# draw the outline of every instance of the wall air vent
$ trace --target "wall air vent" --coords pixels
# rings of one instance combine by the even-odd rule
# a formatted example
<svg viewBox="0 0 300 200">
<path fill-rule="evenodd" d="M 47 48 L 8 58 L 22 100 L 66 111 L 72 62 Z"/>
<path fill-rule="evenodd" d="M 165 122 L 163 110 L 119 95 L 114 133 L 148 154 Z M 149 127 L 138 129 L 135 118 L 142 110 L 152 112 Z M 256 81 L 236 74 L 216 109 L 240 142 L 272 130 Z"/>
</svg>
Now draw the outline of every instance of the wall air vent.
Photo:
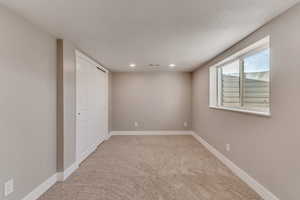
<svg viewBox="0 0 300 200">
<path fill-rule="evenodd" d="M 150 67 L 159 67 L 161 65 L 157 64 L 149 64 Z"/>
</svg>

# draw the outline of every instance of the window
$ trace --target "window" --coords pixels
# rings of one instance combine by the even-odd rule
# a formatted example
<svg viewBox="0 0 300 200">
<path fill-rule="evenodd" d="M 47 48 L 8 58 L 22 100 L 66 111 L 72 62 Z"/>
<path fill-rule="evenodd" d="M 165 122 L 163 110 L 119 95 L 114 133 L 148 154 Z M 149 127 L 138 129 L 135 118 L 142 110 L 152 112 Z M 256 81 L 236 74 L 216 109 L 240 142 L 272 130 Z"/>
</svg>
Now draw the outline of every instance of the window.
<svg viewBox="0 0 300 200">
<path fill-rule="evenodd" d="M 220 105 L 227 107 L 238 107 L 241 105 L 240 92 L 240 71 L 239 60 L 235 60 L 223 66 L 218 68 L 218 77 L 219 77 L 218 81 L 219 95 L 220 100 L 219 98 Z"/>
<path fill-rule="evenodd" d="M 266 115 L 270 115 L 270 60 L 269 37 L 262 40 L 234 55 L 226 59 L 220 63 L 210 68 L 210 107 L 232 110 L 248 112 Z"/>
</svg>

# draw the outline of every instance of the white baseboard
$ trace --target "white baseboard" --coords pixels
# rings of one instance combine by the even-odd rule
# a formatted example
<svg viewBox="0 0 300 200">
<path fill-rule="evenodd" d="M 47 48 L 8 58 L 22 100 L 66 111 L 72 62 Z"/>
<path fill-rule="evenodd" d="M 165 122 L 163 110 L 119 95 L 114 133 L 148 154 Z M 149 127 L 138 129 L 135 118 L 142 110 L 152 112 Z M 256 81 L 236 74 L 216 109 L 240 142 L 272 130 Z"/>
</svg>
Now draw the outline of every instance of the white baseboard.
<svg viewBox="0 0 300 200">
<path fill-rule="evenodd" d="M 76 162 L 63 172 L 60 172 L 53 175 L 44 182 L 37 187 L 35 189 L 22 199 L 23 200 L 36 200 L 43 194 L 48 190 L 57 182 L 62 182 L 66 180 L 69 176 L 79 168 L 79 163 L 80 163 L 87 158 L 90 154 L 94 152 L 97 148 L 103 141 L 102 139 L 101 139 L 97 141 L 95 145 L 94 145 L 85 152 L 79 160 L 81 162 Z"/>
<path fill-rule="evenodd" d="M 44 182 L 37 187 L 25 197 L 21 200 L 36 200 L 49 189 L 57 182 L 57 174 L 55 174 L 53 175 Z"/>
<path fill-rule="evenodd" d="M 80 157 L 77 162 L 78 164 L 78 165 L 84 161 L 87 157 L 97 149 L 97 145 L 94 145 L 92 146 L 85 151 Z"/>
<path fill-rule="evenodd" d="M 168 131 L 114 131 L 110 132 L 110 135 L 192 135 L 192 131 L 188 130 L 184 130 L 180 131 L 176 130 L 172 130 Z"/>
<path fill-rule="evenodd" d="M 68 169 L 63 172 L 60 172 L 53 175 L 37 187 L 25 197 L 21 200 L 36 200 L 43 194 L 48 190 L 57 182 L 62 182 L 66 180 L 78 167 L 77 163 L 75 163 L 68 168 Z"/>
<path fill-rule="evenodd" d="M 204 146 L 215 156 L 224 164 L 236 175 L 240 178 L 246 183 L 255 191 L 265 200 L 279 200 L 279 198 L 277 197 L 262 185 L 231 161 L 216 149 L 204 140 L 203 138 L 192 131 L 114 131 L 109 133 L 112 135 L 191 135 L 197 140 Z M 36 188 L 24 198 L 21 200 L 36 200 L 51 187 L 58 181 L 63 181 L 71 175 L 78 167 L 78 161 L 72 165 L 66 170 L 64 172 L 55 174 L 48 179 Z M 81 162 L 86 159 L 89 155 L 97 149 L 98 143 L 85 152 L 81 159 L 80 158 Z"/>
<path fill-rule="evenodd" d="M 77 170 L 79 166 L 77 162 L 76 162 L 69 167 L 69 168 L 62 172 L 57 173 L 57 181 L 62 182 L 66 180 L 71 174 Z"/>
<path fill-rule="evenodd" d="M 96 144 L 97 147 L 102 144 L 106 139 L 107 141 L 107 136 L 104 137 L 99 139 Z"/>
<path fill-rule="evenodd" d="M 85 152 L 81 154 L 79 158 L 77 158 L 77 164 L 79 167 L 80 163 L 81 163 L 91 154 L 94 152 L 103 141 L 100 140 L 98 141 L 93 145 L 88 148 Z"/>
<path fill-rule="evenodd" d="M 106 135 L 105 140 L 105 141 L 109 140 L 111 136 L 111 133 L 110 132 Z"/>
<path fill-rule="evenodd" d="M 197 134 L 193 132 L 192 135 L 215 156 L 224 164 L 236 175 L 252 188 L 255 191 L 265 200 L 279 200 L 279 198 L 277 197 L 266 188 L 258 182 L 243 170 L 240 168 L 235 164 L 207 142 Z"/>
</svg>

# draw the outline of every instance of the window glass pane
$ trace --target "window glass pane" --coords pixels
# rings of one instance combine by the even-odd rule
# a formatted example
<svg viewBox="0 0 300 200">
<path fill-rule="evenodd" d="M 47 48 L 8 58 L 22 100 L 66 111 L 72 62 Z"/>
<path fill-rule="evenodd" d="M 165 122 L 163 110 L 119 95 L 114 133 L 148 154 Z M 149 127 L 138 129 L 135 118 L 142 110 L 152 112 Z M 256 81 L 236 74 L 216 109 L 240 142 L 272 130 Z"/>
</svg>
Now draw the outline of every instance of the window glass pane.
<svg viewBox="0 0 300 200">
<path fill-rule="evenodd" d="M 265 49 L 253 55 L 249 56 L 244 59 L 244 89 L 243 106 L 246 108 L 261 111 L 269 111 L 270 99 L 270 60 L 269 62 L 270 53 L 269 49 Z"/>
<path fill-rule="evenodd" d="M 220 93 L 221 97 L 220 99 L 221 101 L 221 105 L 227 107 L 239 107 L 240 105 L 240 79 L 239 60 L 235 61 L 230 63 L 220 68 L 221 80 L 220 79 L 221 85 L 222 83 L 221 88 L 219 87 L 221 91 Z"/>
</svg>

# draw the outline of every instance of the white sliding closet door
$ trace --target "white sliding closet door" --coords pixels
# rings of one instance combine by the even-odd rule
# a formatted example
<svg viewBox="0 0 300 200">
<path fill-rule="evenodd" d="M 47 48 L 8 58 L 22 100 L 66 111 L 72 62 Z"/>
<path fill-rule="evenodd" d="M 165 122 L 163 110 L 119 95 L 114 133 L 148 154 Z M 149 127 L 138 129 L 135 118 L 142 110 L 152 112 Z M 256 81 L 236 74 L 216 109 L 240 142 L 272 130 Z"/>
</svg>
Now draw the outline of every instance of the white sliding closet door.
<svg viewBox="0 0 300 200">
<path fill-rule="evenodd" d="M 108 131 L 108 121 L 107 117 L 108 103 L 108 96 L 107 98 L 108 90 L 108 78 L 106 73 L 101 70 L 97 68 L 95 69 L 94 67 L 95 73 L 94 71 L 95 79 L 95 83 L 96 87 L 92 87 L 94 88 L 92 103 L 94 109 L 93 114 L 95 115 L 93 118 L 94 122 L 93 120 L 95 130 L 98 130 L 101 134 L 99 135 L 102 142 L 107 137 Z M 94 136 L 97 137 L 97 135 Z"/>
<path fill-rule="evenodd" d="M 77 103 L 76 136 L 76 151 L 77 160 L 80 164 L 87 156 L 95 150 L 100 143 L 104 141 L 108 134 L 108 72 L 103 68 L 99 65 L 84 55 L 79 52 L 76 52 L 77 71 L 76 80 Z"/>
</svg>

